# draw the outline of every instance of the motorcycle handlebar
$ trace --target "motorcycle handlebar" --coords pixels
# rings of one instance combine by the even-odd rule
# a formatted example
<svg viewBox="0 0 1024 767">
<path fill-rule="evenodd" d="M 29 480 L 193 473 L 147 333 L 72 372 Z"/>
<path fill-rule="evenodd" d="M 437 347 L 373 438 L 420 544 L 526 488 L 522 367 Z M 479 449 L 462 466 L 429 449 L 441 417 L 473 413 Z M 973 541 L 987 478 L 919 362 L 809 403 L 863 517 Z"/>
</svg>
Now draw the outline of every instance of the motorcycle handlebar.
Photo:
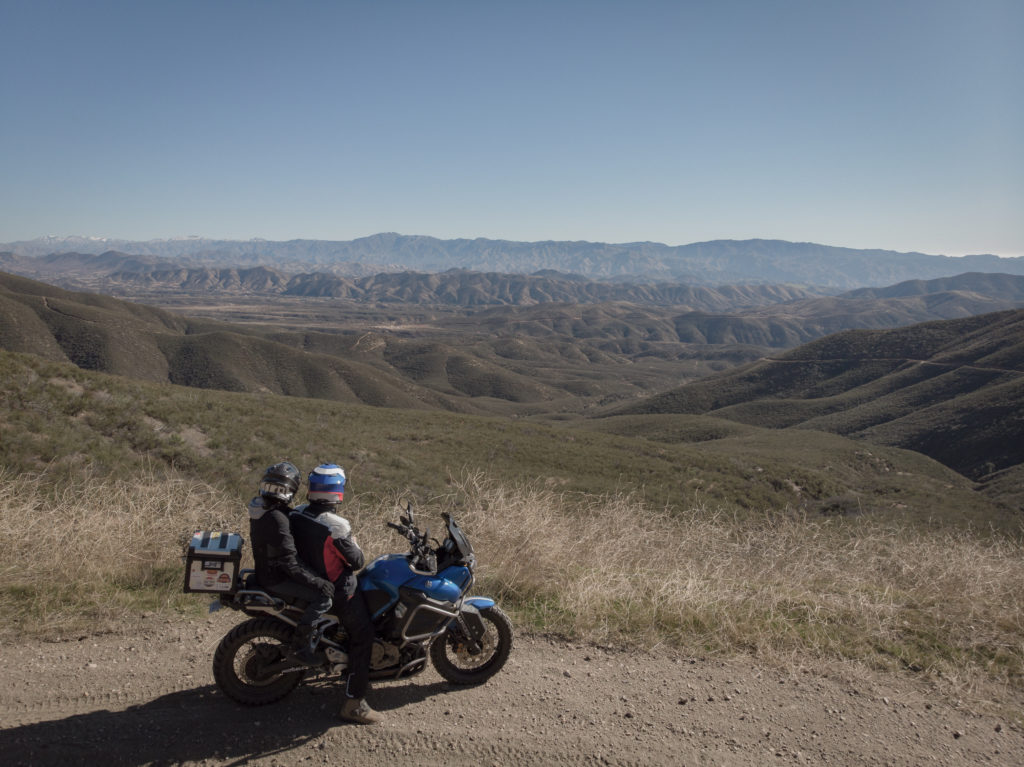
<svg viewBox="0 0 1024 767">
<path fill-rule="evenodd" d="M 419 543 L 423 537 L 417 529 L 402 525 L 396 524 L 392 522 L 386 522 L 386 526 L 387 526 L 397 531 L 409 540 L 410 543 L 415 544 Z"/>
<path fill-rule="evenodd" d="M 410 542 L 413 554 L 424 569 L 432 570 L 436 568 L 436 555 L 429 545 L 428 539 L 429 535 L 429 527 L 426 532 L 421 533 L 415 528 L 405 524 L 398 524 L 388 521 L 386 526 L 399 532 Z"/>
</svg>

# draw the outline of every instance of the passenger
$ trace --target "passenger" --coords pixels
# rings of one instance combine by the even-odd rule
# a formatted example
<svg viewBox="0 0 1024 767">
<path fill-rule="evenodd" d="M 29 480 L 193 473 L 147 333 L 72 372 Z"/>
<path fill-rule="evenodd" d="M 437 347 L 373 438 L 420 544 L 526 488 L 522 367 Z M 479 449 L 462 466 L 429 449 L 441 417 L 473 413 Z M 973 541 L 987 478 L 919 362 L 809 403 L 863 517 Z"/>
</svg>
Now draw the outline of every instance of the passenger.
<svg viewBox="0 0 1024 767">
<path fill-rule="evenodd" d="M 295 598 L 306 602 L 306 607 L 295 629 L 294 657 L 302 663 L 309 666 L 320 665 L 314 653 L 318 639 L 314 627 L 317 620 L 330 609 L 335 588 L 328 579 L 319 576 L 299 560 L 289 521 L 289 514 L 292 510 L 289 504 L 299 487 L 300 477 L 298 469 L 292 463 L 280 462 L 266 469 L 259 486 L 259 493 L 248 505 L 251 541 L 257 580 L 262 588 L 273 595 L 287 599 Z"/>
</svg>

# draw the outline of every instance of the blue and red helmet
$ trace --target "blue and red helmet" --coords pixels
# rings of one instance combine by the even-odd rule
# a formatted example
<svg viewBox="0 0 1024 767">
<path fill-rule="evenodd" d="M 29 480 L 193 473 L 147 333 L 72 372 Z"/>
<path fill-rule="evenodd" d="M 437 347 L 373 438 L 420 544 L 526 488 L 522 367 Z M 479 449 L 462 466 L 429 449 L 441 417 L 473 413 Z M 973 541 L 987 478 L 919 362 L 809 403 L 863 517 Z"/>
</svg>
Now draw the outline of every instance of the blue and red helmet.
<svg viewBox="0 0 1024 767">
<path fill-rule="evenodd" d="M 346 476 L 343 468 L 335 464 L 321 464 L 312 470 L 308 476 L 308 486 L 307 497 L 310 502 L 339 503 L 343 498 Z"/>
</svg>

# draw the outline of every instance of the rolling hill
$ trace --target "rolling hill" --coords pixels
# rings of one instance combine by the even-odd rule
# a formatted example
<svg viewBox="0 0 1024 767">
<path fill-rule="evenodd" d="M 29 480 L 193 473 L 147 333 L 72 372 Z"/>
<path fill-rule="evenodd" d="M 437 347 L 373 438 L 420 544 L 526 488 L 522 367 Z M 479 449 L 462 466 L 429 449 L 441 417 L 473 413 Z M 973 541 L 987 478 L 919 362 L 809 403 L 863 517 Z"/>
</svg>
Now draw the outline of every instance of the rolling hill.
<svg viewBox="0 0 1024 767">
<path fill-rule="evenodd" d="M 737 424 L 708 438 L 707 419 L 688 416 L 659 416 L 677 438 L 658 441 L 645 434 L 644 417 L 554 423 L 433 411 L 373 407 L 362 404 L 199 389 L 86 371 L 67 363 L 0 350 L 0 463 L 9 476 L 25 473 L 58 476 L 61 486 L 74 487 L 74 478 L 165 476 L 203 480 L 241 499 L 251 495 L 253 479 L 263 467 L 285 456 L 305 467 L 329 458 L 343 463 L 349 471 L 351 494 L 387 499 L 397 492 L 420 501 L 446 494 L 454 478 L 482 472 L 513 488 L 518 484 L 540 485 L 558 493 L 609 495 L 623 494 L 674 514 L 698 507 L 752 515 L 755 520 L 792 508 L 811 515 L 875 513 L 908 523 L 940 518 L 951 525 L 985 523 L 1013 529 L 1020 521 L 993 499 L 978 494 L 970 481 L 925 456 L 898 448 L 876 447 L 825 432 L 788 433 Z"/>
<path fill-rule="evenodd" d="M 534 303 L 522 306 L 470 307 L 306 297 L 225 300 L 221 292 L 205 297 L 191 293 L 163 299 L 175 312 L 89 293 L 71 292 L 15 276 L 0 276 L 0 346 L 109 373 L 206 388 L 273 393 L 395 406 L 509 414 L 576 412 L 672 388 L 684 380 L 694 380 L 849 327 L 891 327 L 940 316 L 970 316 L 993 306 L 1018 305 L 1024 295 L 1024 277 L 965 274 L 956 278 L 894 287 L 884 296 L 802 298 L 720 314 L 620 302 L 590 303 Z M 759 286 L 691 290 L 708 304 L 724 306 L 782 299 L 791 293 Z M 488 277 L 461 273 L 454 275 L 413 275 L 418 286 L 431 277 L 433 297 L 456 279 Z M 368 287 L 406 285 L 408 275 L 378 275 L 364 282 Z M 269 270 L 253 269 L 262 280 Z"/>
<path fill-rule="evenodd" d="M 788 430 L 812 429 L 921 452 L 976 480 L 986 479 L 1024 464 L 1024 311 L 1017 310 L 881 331 L 849 331 L 829 336 L 768 359 L 674 389 L 614 411 L 618 414 L 698 414 L 754 426 Z"/>
<path fill-rule="evenodd" d="M 0 274 L 0 348 L 35 354 L 54 361 L 69 361 L 83 368 L 152 381 L 232 391 L 261 392 L 394 407 L 505 414 L 581 409 L 584 398 L 623 399 L 663 388 L 678 380 L 680 345 L 629 339 L 630 329 L 618 319 L 624 312 L 595 308 L 589 312 L 585 338 L 545 330 L 541 337 L 517 339 L 510 334 L 497 334 L 472 318 L 449 316 L 450 328 L 427 322 L 417 333 L 398 332 L 377 313 L 368 325 L 344 327 L 328 322 L 321 331 L 308 329 L 311 306 L 307 300 L 289 328 L 267 323 L 261 307 L 248 305 L 263 321 L 243 325 L 183 317 L 165 310 L 92 294 L 71 292 L 20 277 Z M 555 311 L 570 318 L 575 307 L 559 307 Z M 697 374 L 705 363 L 693 360 L 688 367 Z"/>
<path fill-rule="evenodd" d="M 541 304 L 462 311 L 397 308 L 360 315 L 348 328 L 328 319 L 339 304 L 330 298 L 317 305 L 326 313 L 322 329 L 302 328 L 313 310 L 307 306 L 286 322 L 278 322 L 256 306 L 257 321 L 240 324 L 185 317 L 159 308 L 87 293 L 74 293 L 15 276 L 0 274 L 0 348 L 86 369 L 158 383 L 235 392 L 309 398 L 408 410 L 523 417 L 575 423 L 587 415 L 643 417 L 644 439 L 656 442 L 693 442 L 701 430 L 758 443 L 766 451 L 772 430 L 795 434 L 798 442 L 811 430 L 922 453 L 972 479 L 987 482 L 1004 498 L 1019 494 L 1018 470 L 1024 459 L 1024 309 L 920 324 L 897 329 L 844 331 L 780 353 L 769 352 L 768 345 L 791 346 L 795 338 L 704 333 L 701 343 L 687 343 L 683 332 L 694 313 L 673 314 L 662 308 L 621 304 Z M 871 295 L 847 301 L 918 301 L 927 285 L 913 284 L 887 298 Z M 683 414 L 705 419 L 666 430 L 665 414 Z M 729 423 L 758 428 L 762 434 L 734 433 Z M 612 417 L 587 427 L 600 430 L 618 422 Z M 730 316 L 706 319 L 728 329 Z M 999 285 L 1012 298 L 1012 279 Z M 706 447 L 728 443 L 709 436 Z"/>
</svg>

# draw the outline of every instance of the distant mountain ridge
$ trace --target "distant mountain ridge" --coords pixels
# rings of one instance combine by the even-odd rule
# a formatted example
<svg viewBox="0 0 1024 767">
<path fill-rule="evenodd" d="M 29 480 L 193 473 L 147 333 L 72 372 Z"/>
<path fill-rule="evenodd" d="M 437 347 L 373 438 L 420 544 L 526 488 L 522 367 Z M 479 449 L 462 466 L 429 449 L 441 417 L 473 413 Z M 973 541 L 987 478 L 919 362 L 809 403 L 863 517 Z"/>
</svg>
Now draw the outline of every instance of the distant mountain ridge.
<svg viewBox="0 0 1024 767">
<path fill-rule="evenodd" d="M 462 269 L 450 269 L 442 273 L 386 272 L 353 278 L 328 272 L 290 274 L 265 266 L 243 267 L 181 266 L 168 259 L 108 251 L 101 254 L 65 253 L 30 258 L 0 252 L 0 269 L 72 290 L 86 290 L 119 296 L 165 293 L 241 293 L 340 298 L 363 302 L 428 304 L 454 306 L 525 305 L 554 302 L 589 303 L 616 301 L 645 305 L 682 306 L 708 311 L 726 311 L 818 296 L 823 292 L 787 285 L 742 284 L 717 287 L 666 282 L 643 284 L 597 281 L 579 275 L 547 270 L 530 275 L 474 272 Z"/>
<path fill-rule="evenodd" d="M 711 285 L 735 283 L 788 283 L 841 290 L 888 285 L 908 280 L 947 277 L 966 272 L 998 272 L 1024 275 L 1024 258 L 1000 258 L 991 254 L 959 257 L 848 248 L 774 240 L 721 240 L 676 246 L 652 242 L 614 244 L 586 242 L 523 242 L 477 238 L 445 240 L 429 237 L 384 233 L 348 241 L 298 240 L 279 242 L 260 240 L 235 241 L 194 238 L 142 242 L 91 238 L 49 238 L 0 244 L 13 257 L 36 257 L 71 251 L 90 254 L 118 251 L 179 261 L 179 265 L 233 267 L 265 265 L 290 271 L 328 270 L 343 276 L 365 276 L 370 272 L 416 271 L 441 272 L 454 268 L 510 274 L 532 274 L 547 268 L 599 280 L 672 281 Z"/>
<path fill-rule="evenodd" d="M 400 272 L 382 273 L 360 278 L 349 278 L 323 273 L 305 273 L 289 277 L 264 267 L 253 267 L 248 269 L 217 269 L 201 268 L 150 272 L 144 276 L 119 271 L 107 277 L 106 288 L 180 292 L 200 289 L 230 292 L 237 290 L 258 293 L 274 293 L 286 296 L 332 297 L 362 302 L 424 304 L 470 307 L 504 305 L 524 306 L 543 303 L 596 303 L 614 301 L 646 305 L 685 306 L 711 311 L 729 311 L 745 307 L 769 305 L 819 295 L 808 290 L 786 285 L 759 285 L 697 286 L 674 283 L 643 285 L 601 282 L 549 272 L 545 275 L 519 275 L 452 270 L 440 273 Z"/>
<path fill-rule="evenodd" d="M 543 270 L 530 275 L 477 272 L 454 268 L 442 273 L 388 272 L 349 277 L 329 272 L 290 273 L 267 266 L 238 267 L 182 266 L 169 259 L 108 251 L 100 254 L 64 253 L 33 258 L 0 252 L 0 269 L 69 289 L 127 297 L 174 295 L 268 295 L 298 297 L 329 297 L 364 303 L 450 306 L 454 307 L 523 306 L 551 303 L 577 304 L 618 302 L 732 316 L 714 318 L 712 335 L 739 335 L 761 338 L 750 343 L 777 346 L 783 336 L 788 346 L 851 327 L 888 327 L 935 319 L 946 319 L 1024 306 L 1024 276 L 989 273 L 971 273 L 931 280 L 913 280 L 881 288 L 864 288 L 837 294 L 835 290 L 811 289 L 790 284 L 738 284 L 717 286 L 667 282 L 635 283 L 593 280 L 582 275 Z M 693 316 L 686 324 L 702 326 L 680 333 L 702 344 L 708 335 L 710 319 Z M 787 326 L 785 330 L 763 331 L 765 324 Z"/>
</svg>

